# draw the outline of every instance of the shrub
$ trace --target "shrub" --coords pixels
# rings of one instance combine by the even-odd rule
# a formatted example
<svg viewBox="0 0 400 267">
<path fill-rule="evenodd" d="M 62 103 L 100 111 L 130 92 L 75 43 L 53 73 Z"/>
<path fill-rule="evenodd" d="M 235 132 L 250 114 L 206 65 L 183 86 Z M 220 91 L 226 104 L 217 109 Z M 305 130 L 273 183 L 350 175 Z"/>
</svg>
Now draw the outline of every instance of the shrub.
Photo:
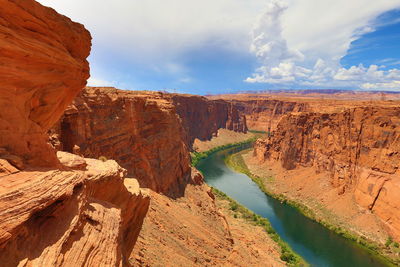
<svg viewBox="0 0 400 267">
<path fill-rule="evenodd" d="M 99 156 L 101 157 L 97 158 L 103 162 L 106 162 L 108 159 L 104 156 Z"/>
<path fill-rule="evenodd" d="M 393 242 L 393 240 L 391 236 L 389 236 L 385 244 L 386 247 L 389 247 Z"/>
<path fill-rule="evenodd" d="M 235 202 L 231 202 L 230 204 L 230 208 L 232 211 L 236 211 L 238 208 L 238 204 Z"/>
<path fill-rule="evenodd" d="M 256 221 L 254 222 L 258 221 L 258 216 L 255 214 L 253 214 L 253 221 Z"/>
<path fill-rule="evenodd" d="M 268 233 L 272 240 L 276 242 L 281 249 L 281 254 L 280 258 L 284 261 L 287 262 L 287 266 L 294 266 L 298 267 L 303 266 L 308 266 L 308 264 L 297 254 L 291 249 L 289 245 L 285 243 L 275 231 L 272 227 L 270 223 L 267 219 L 260 216 L 247 209 L 247 208 L 242 206 L 224 193 L 215 188 L 212 188 L 213 194 L 218 198 L 223 199 L 229 201 L 230 209 L 236 211 L 234 215 L 235 219 L 238 216 L 252 222 L 252 224 L 262 226 L 267 233 Z"/>
</svg>

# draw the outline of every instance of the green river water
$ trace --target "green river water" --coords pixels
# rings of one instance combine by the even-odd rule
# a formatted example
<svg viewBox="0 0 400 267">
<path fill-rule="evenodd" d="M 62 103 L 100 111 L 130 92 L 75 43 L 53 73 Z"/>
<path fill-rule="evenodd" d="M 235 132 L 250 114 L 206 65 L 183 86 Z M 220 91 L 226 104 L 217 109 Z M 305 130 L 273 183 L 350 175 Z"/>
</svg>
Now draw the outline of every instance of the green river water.
<svg viewBox="0 0 400 267">
<path fill-rule="evenodd" d="M 291 246 L 293 250 L 304 258 L 311 266 L 360 267 L 387 266 L 376 257 L 358 246 L 353 242 L 346 239 L 334 233 L 328 229 L 306 217 L 293 207 L 276 200 L 268 196 L 263 192 L 259 188 L 247 175 L 236 172 L 226 166 L 224 159 L 227 155 L 238 151 L 234 149 L 227 149 L 215 153 L 200 161 L 197 167 L 203 174 L 207 183 L 225 193 L 232 198 L 255 213 L 268 219 L 271 223 L 273 227 L 283 240 Z"/>
</svg>

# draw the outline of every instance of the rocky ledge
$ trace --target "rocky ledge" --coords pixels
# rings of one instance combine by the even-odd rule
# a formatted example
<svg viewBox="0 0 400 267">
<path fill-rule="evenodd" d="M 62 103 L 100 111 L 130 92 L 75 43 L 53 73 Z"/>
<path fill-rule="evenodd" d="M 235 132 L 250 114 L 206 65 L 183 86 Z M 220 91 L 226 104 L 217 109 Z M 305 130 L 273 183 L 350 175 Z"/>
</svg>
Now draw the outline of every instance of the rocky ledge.
<svg viewBox="0 0 400 267">
<path fill-rule="evenodd" d="M 0 249 L 0 261 L 2 266 L 119 266 L 124 265 L 136 241 L 149 205 L 149 197 L 140 189 L 136 180 L 126 177 L 126 171 L 114 161 L 103 162 L 95 159 L 87 159 L 66 153 L 58 153 L 48 142 L 47 132 L 52 125 L 59 120 L 65 109 L 85 85 L 89 74 L 87 58 L 92 43 L 90 35 L 83 26 L 31 0 L 20 1 L 2 0 L 0 4 L 0 84 Z"/>
</svg>

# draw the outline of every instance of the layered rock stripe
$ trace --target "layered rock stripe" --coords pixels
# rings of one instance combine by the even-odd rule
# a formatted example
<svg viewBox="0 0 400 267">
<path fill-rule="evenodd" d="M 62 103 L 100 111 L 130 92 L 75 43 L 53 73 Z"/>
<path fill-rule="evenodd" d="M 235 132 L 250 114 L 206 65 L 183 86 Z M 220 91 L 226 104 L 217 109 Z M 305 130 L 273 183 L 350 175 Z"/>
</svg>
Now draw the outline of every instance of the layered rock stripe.
<svg viewBox="0 0 400 267">
<path fill-rule="evenodd" d="M 185 185 L 190 179 L 190 161 L 189 152 L 195 139 L 207 140 L 217 133 L 218 129 L 223 128 L 239 132 L 246 132 L 247 128 L 245 118 L 234 106 L 227 102 L 222 100 L 211 101 L 199 96 L 170 94 L 157 92 L 131 91 L 124 91 L 109 87 L 87 87 L 82 92 L 67 109 L 61 119 L 53 129 L 53 142 L 61 150 L 73 152 L 74 146 L 78 146 L 81 154 L 87 157 L 115 159 L 122 166 L 127 169 L 129 174 L 137 178 L 141 186 L 171 195 L 180 195 Z"/>
<path fill-rule="evenodd" d="M 62 153 L 56 154 L 56 150 L 48 143 L 47 131 L 61 116 L 66 108 L 85 85 L 89 74 L 89 67 L 86 58 L 90 53 L 91 39 L 89 32 L 81 25 L 32 0 L 18 1 L 0 0 L 0 7 L 0 109 L 0 266 L 120 266 L 125 264 L 135 243 L 149 205 L 149 196 L 140 189 L 137 180 L 126 178 L 126 171 L 114 161 L 105 162 Z"/>
<path fill-rule="evenodd" d="M 4 109 L 0 116 L 0 261 L 2 266 L 123 266 L 140 265 L 134 249 L 150 204 L 150 191 L 141 189 L 137 180 L 129 177 L 136 176 L 142 184 L 161 192 L 181 192 L 183 197 L 176 200 L 152 192 L 155 199 L 163 199 L 168 203 L 189 207 L 196 204 L 193 217 L 206 226 L 208 218 L 213 218 L 214 225 L 207 231 L 216 238 L 209 243 L 216 259 L 223 252 L 226 256 L 218 260 L 221 264 L 240 265 L 248 253 L 257 253 L 256 246 L 239 255 L 235 251 L 242 251 L 253 242 L 241 236 L 252 229 L 244 228 L 238 237 L 239 242 L 234 246 L 226 221 L 217 208 L 208 187 L 203 184 L 201 174 L 190 167 L 189 152 L 193 139 L 209 139 L 220 127 L 242 132 L 247 131 L 245 119 L 233 106 L 224 101 L 210 101 L 200 97 L 138 92 L 133 94 L 113 89 L 86 89 L 62 115 L 65 109 L 85 85 L 89 74 L 87 59 L 90 49 L 90 35 L 83 26 L 33 1 L 22 1 L 0 1 L 0 33 L 5 37 L 0 40 L 1 105 Z M 274 258 L 265 253 L 261 259 L 251 259 L 255 265 L 267 262 L 282 264 L 272 242 L 266 248 L 274 252 Z M 185 251 L 181 262 L 196 265 L 196 259 L 191 257 L 194 247 Z M 196 118 L 202 118 L 203 127 L 194 131 L 193 113 Z M 198 263 L 208 262 L 210 256 L 198 254 Z M 204 238 L 203 234 L 189 233 L 191 239 Z M 143 232 L 141 236 L 147 241 L 154 233 Z M 171 256 L 180 248 L 170 245 Z M 187 194 L 183 195 L 187 181 L 191 183 Z M 171 235 L 172 240 L 182 239 L 180 235 Z M 181 218 L 186 224 L 194 223 L 186 218 Z M 101 159 L 83 158 L 82 154 Z M 82 143 L 76 142 L 82 137 L 87 139 Z M 265 233 L 262 240 L 271 241 Z M 159 217 L 165 208 L 161 205 Z M 153 257 L 152 262 L 162 263 Z M 152 217 L 146 221 L 160 220 Z M 118 164 L 126 165 L 128 171 Z M 112 135 L 107 129 L 117 132 Z M 55 128 L 49 129 L 58 121 Z M 117 105 L 123 109 L 116 110 Z"/>
<path fill-rule="evenodd" d="M 86 59 L 89 54 L 91 46 L 91 37 L 89 32 L 80 24 L 72 22 L 69 18 L 60 15 L 50 8 L 46 8 L 34 1 L 18 1 L 0 0 L 0 7 L 0 79 L 1 83 L 0 90 L 0 147 L 5 148 L 12 154 L 18 155 L 30 165 L 41 166 L 50 166 L 56 164 L 57 160 L 51 147 L 47 145 L 46 131 L 58 120 L 66 108 L 85 85 L 89 74 L 89 65 Z"/>
<path fill-rule="evenodd" d="M 259 140 L 255 143 L 254 153 L 260 162 L 270 160 L 280 162 L 285 169 L 290 170 L 300 167 L 307 167 L 314 168 L 317 173 L 325 172 L 332 186 L 338 188 L 338 194 L 342 194 L 347 191 L 352 193 L 357 204 L 366 209 L 371 211 L 379 217 L 386 226 L 390 235 L 400 240 L 400 199 L 397 194 L 400 190 L 400 178 L 398 172 L 400 157 L 398 153 L 400 144 L 399 139 L 400 109 L 393 107 L 360 107 L 350 109 L 337 113 L 309 113 L 291 114 L 282 118 L 276 130 L 270 138 Z"/>
</svg>

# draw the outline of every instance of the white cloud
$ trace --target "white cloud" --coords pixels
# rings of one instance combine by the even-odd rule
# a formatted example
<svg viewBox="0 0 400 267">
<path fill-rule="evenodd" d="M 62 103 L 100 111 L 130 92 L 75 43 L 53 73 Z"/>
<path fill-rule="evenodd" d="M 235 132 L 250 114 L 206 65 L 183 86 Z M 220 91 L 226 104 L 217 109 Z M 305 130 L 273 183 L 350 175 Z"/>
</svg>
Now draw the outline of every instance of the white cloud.
<svg viewBox="0 0 400 267">
<path fill-rule="evenodd" d="M 388 71 L 388 77 L 394 79 L 399 79 L 400 81 L 400 70 L 398 69 L 392 69 Z"/>
<path fill-rule="evenodd" d="M 287 83 L 297 85 L 336 86 L 360 86 L 364 83 L 383 83 L 395 80 L 396 71 L 382 71 L 382 67 L 359 66 L 343 69 L 339 61 L 347 52 L 351 42 L 367 32 L 373 31 L 376 26 L 373 21 L 379 14 L 400 6 L 400 0 L 262 0 L 111 0 L 37 0 L 43 4 L 47 5 L 83 24 L 89 29 L 93 37 L 93 47 L 91 59 L 92 68 L 103 76 L 110 74 L 105 63 L 98 58 L 110 55 L 106 60 L 113 60 L 117 57 L 122 58 L 127 66 L 140 66 L 144 69 L 168 74 L 177 79 L 184 79 L 191 74 L 185 62 L 187 54 L 200 49 L 222 49 L 245 54 L 252 53 L 260 60 L 260 67 L 245 81 L 253 83 Z M 371 79 L 359 80 L 365 74 Z"/>
<path fill-rule="evenodd" d="M 89 86 L 100 87 L 115 86 L 114 83 L 106 80 L 100 79 L 94 77 L 90 77 L 87 82 L 88 87 Z"/>
<path fill-rule="evenodd" d="M 300 61 L 304 59 L 304 56 L 297 50 L 288 48 L 286 41 L 282 36 L 282 28 L 280 18 L 288 6 L 283 1 L 271 1 L 267 6 L 265 13 L 260 17 L 252 32 L 253 41 L 250 50 L 266 64 L 276 65 L 282 62 L 291 61 Z M 283 68 L 289 69 L 290 67 L 284 64 Z"/>
<path fill-rule="evenodd" d="M 400 80 L 395 81 L 382 83 L 365 83 L 361 85 L 362 90 L 363 89 L 370 90 L 400 90 Z"/>
<path fill-rule="evenodd" d="M 189 58 L 201 57 L 198 51 L 211 50 L 246 54 L 250 59 L 251 55 L 248 49 L 251 43 L 250 32 L 257 16 L 265 5 L 265 0 L 119 0 L 37 0 L 43 4 L 54 8 L 59 12 L 84 25 L 91 32 L 93 39 L 92 53 L 89 58 L 92 72 L 98 77 L 115 80 L 116 85 L 125 87 L 147 89 L 148 85 L 152 86 L 163 81 L 151 82 L 152 76 L 164 77 L 169 76 L 171 82 L 187 84 L 196 74 L 191 73 Z M 159 86 L 173 86 L 170 84 L 162 84 Z"/>
<path fill-rule="evenodd" d="M 43 4 L 53 7 L 58 11 L 85 25 L 93 35 L 95 48 L 100 45 L 111 52 L 123 54 L 126 58 L 158 62 L 161 59 L 166 61 L 177 58 L 181 55 L 193 49 L 210 45 L 222 47 L 236 51 L 246 51 L 251 42 L 249 33 L 256 17 L 265 4 L 265 0 L 170 0 L 111 0 L 38 0 Z"/>
<path fill-rule="evenodd" d="M 369 32 L 374 31 L 374 19 L 383 12 L 400 7 L 400 0 L 384 0 L 378 1 L 356 0 L 290 0 L 286 1 L 278 0 L 270 0 L 265 11 L 254 26 L 253 33 L 253 41 L 250 49 L 259 59 L 262 65 L 246 81 L 252 83 L 270 83 L 283 84 L 340 87 L 360 87 L 366 83 L 379 85 L 389 83 L 398 78 L 398 69 L 383 71 L 383 66 L 372 65 L 368 67 L 361 65 L 351 67 L 347 69 L 340 66 L 340 59 L 346 55 L 351 43 L 362 35 Z"/>
</svg>

